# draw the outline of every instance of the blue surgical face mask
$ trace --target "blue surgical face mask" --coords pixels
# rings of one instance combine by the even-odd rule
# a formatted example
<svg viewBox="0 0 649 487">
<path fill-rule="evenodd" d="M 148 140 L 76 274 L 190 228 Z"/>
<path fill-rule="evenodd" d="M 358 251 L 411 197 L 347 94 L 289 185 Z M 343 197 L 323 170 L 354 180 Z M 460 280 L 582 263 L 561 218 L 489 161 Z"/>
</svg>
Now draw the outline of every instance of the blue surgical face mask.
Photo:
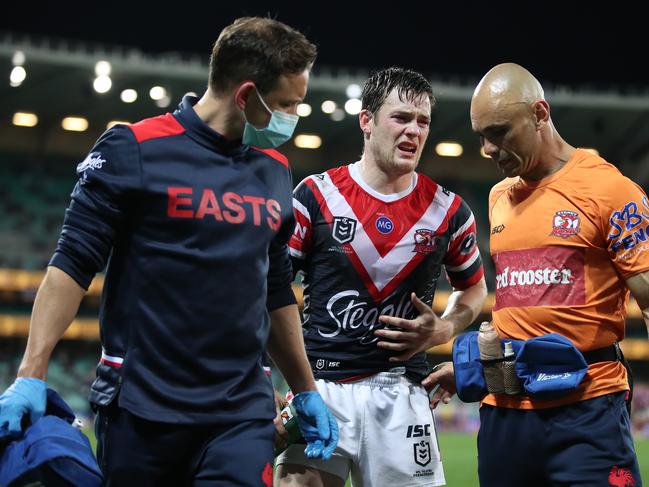
<svg viewBox="0 0 649 487">
<path fill-rule="evenodd" d="M 264 128 L 258 129 L 251 124 L 246 120 L 242 139 L 242 143 L 263 149 L 276 148 L 291 138 L 300 116 L 277 111 L 271 111 L 255 87 L 256 93 L 266 110 L 272 115 L 269 124 Z"/>
</svg>

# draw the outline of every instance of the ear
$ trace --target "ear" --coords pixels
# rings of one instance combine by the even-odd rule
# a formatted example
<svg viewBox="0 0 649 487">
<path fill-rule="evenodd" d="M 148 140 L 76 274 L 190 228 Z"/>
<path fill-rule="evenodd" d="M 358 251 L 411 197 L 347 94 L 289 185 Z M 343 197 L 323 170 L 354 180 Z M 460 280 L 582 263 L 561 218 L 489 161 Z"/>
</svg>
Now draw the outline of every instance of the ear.
<svg viewBox="0 0 649 487">
<path fill-rule="evenodd" d="M 369 136 L 371 132 L 371 125 L 373 118 L 372 114 L 368 109 L 363 109 L 359 114 L 359 124 L 362 131 L 365 135 Z"/>
<path fill-rule="evenodd" d="M 547 124 L 550 118 L 550 108 L 548 103 L 544 100 L 538 100 L 533 103 L 532 107 L 535 116 L 537 129 L 546 124 Z"/>
<path fill-rule="evenodd" d="M 249 96 L 250 96 L 255 88 L 255 85 L 253 81 L 248 80 L 243 82 L 237 86 L 234 92 L 234 100 L 236 105 L 239 109 L 244 110 L 247 104 Z"/>
</svg>

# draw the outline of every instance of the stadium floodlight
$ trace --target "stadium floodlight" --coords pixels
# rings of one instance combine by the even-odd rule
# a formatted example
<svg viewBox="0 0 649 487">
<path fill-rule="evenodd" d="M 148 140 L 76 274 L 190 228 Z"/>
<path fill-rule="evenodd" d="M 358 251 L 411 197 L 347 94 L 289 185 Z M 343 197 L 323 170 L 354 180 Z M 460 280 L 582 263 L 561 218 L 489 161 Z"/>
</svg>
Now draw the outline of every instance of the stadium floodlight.
<svg viewBox="0 0 649 487">
<path fill-rule="evenodd" d="M 65 117 L 62 121 L 61 125 L 64 130 L 69 131 L 82 132 L 88 129 L 88 122 L 86 118 L 80 117 L 68 116 L 70 117 Z"/>
<path fill-rule="evenodd" d="M 297 115 L 301 117 L 308 117 L 312 112 L 312 108 L 309 104 L 305 103 L 299 103 L 297 107 Z"/>
<path fill-rule="evenodd" d="M 125 103 L 132 103 L 136 101 L 138 97 L 138 94 L 136 90 L 132 89 L 126 89 L 121 92 L 120 96 L 121 100 Z"/>
<path fill-rule="evenodd" d="M 26 59 L 25 55 L 23 51 L 19 50 L 15 51 L 12 57 L 12 64 L 15 66 L 21 66 L 25 64 Z"/>
<path fill-rule="evenodd" d="M 447 157 L 459 157 L 463 152 L 463 148 L 460 143 L 452 142 L 441 142 L 436 145 L 435 149 L 436 153 L 440 156 Z"/>
<path fill-rule="evenodd" d="M 362 103 L 360 99 L 356 98 L 352 98 L 348 100 L 347 100 L 344 106 L 345 111 L 349 114 L 352 115 L 356 115 L 361 112 L 362 107 Z"/>
<path fill-rule="evenodd" d="M 160 100 L 167 96 L 167 91 L 164 87 L 160 86 L 155 86 L 150 89 L 149 94 L 150 98 L 153 100 Z"/>
<path fill-rule="evenodd" d="M 98 77 L 103 76 L 109 76 L 111 73 L 112 67 L 110 62 L 104 60 L 100 60 L 95 64 L 95 68 L 94 68 L 96 76 Z"/>
<path fill-rule="evenodd" d="M 96 92 L 101 94 L 106 93 L 111 89 L 112 85 L 112 81 L 110 77 L 106 75 L 101 75 L 94 79 L 93 87 Z"/>
<path fill-rule="evenodd" d="M 21 66 L 15 66 L 12 70 L 10 74 L 10 86 L 17 87 L 21 85 L 26 78 L 26 70 Z"/>
<path fill-rule="evenodd" d="M 36 114 L 28 112 L 16 112 L 13 116 L 12 121 L 13 125 L 25 127 L 32 127 L 36 126 L 38 122 L 38 118 Z"/>
<path fill-rule="evenodd" d="M 348 85 L 346 89 L 346 96 L 349 98 L 358 98 L 361 96 L 362 92 L 362 88 L 357 84 L 353 83 L 353 84 Z"/>
<path fill-rule="evenodd" d="M 131 122 L 123 120 L 112 120 L 110 121 L 109 121 L 106 127 L 108 129 L 112 128 L 114 126 L 119 124 L 124 125 L 129 125 Z"/>
<path fill-rule="evenodd" d="M 156 99 L 155 102 L 156 106 L 160 107 L 161 108 L 165 108 L 169 106 L 171 102 L 171 98 L 166 93 L 165 96 L 159 99 Z"/>
<path fill-rule="evenodd" d="M 345 112 L 344 110 L 340 108 L 336 108 L 331 114 L 330 116 L 333 121 L 337 122 L 342 121 L 345 117 Z"/>
<path fill-rule="evenodd" d="M 295 146 L 299 148 L 308 149 L 315 149 L 319 148 L 322 144 L 322 140 L 320 136 L 313 134 L 300 134 L 295 137 L 294 142 Z"/>
<path fill-rule="evenodd" d="M 327 114 L 331 114 L 335 111 L 337 106 L 335 102 L 331 100 L 325 100 L 321 105 L 321 111 Z"/>
</svg>

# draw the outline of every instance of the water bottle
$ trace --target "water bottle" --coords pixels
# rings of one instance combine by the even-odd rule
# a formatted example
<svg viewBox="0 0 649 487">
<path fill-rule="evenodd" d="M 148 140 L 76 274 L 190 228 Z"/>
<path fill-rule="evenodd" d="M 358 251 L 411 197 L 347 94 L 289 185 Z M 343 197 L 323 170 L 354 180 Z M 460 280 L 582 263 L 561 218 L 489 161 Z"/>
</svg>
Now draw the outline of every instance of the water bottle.
<svg viewBox="0 0 649 487">
<path fill-rule="evenodd" d="M 484 374 L 488 392 L 497 394 L 505 392 L 503 373 L 501 362 L 488 362 L 490 361 L 504 358 L 500 339 L 493 325 L 489 322 L 483 322 L 480 326 L 477 339 L 480 353 L 481 360 L 488 361 L 483 364 Z"/>
<path fill-rule="evenodd" d="M 288 433 L 287 443 L 286 447 L 281 447 L 275 446 L 275 456 L 279 455 L 282 452 L 290 445 L 294 443 L 302 437 L 298 426 L 297 413 L 290 401 L 288 405 L 281 410 L 280 415 L 282 422 Z"/>
<path fill-rule="evenodd" d="M 507 341 L 503 344 L 505 348 L 504 353 L 504 360 L 502 363 L 502 367 L 504 387 L 505 394 L 512 395 L 519 395 L 522 391 L 522 384 L 520 380 L 516 375 L 514 357 L 515 359 L 515 354 L 511 341 Z"/>
</svg>

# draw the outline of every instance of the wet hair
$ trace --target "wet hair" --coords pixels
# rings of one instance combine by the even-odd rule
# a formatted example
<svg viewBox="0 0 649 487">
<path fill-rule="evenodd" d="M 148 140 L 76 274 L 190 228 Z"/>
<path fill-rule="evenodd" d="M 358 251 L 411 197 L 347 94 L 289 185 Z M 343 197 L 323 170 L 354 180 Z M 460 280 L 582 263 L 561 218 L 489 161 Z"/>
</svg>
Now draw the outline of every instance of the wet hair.
<svg viewBox="0 0 649 487">
<path fill-rule="evenodd" d="M 367 110 L 375 114 L 381 107 L 391 92 L 396 88 L 399 98 L 403 101 L 414 101 L 423 96 L 427 96 L 433 109 L 435 102 L 432 87 L 428 80 L 418 72 L 398 67 L 391 67 L 385 69 L 373 72 L 367 80 L 364 85 L 362 93 L 362 108 Z"/>
<path fill-rule="evenodd" d="M 216 93 L 223 93 L 242 81 L 252 80 L 263 94 L 273 90 L 280 76 L 299 74 L 312 66 L 317 54 L 316 46 L 307 40 L 303 34 L 279 21 L 270 18 L 250 17 L 243 17 L 237 19 L 222 31 L 214 45 L 210 59 L 209 76 L 209 88 Z"/>
</svg>

